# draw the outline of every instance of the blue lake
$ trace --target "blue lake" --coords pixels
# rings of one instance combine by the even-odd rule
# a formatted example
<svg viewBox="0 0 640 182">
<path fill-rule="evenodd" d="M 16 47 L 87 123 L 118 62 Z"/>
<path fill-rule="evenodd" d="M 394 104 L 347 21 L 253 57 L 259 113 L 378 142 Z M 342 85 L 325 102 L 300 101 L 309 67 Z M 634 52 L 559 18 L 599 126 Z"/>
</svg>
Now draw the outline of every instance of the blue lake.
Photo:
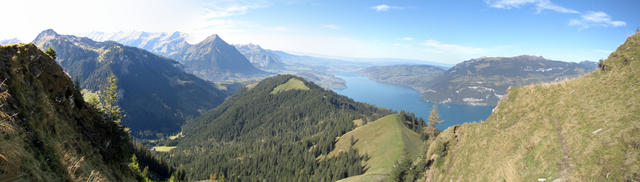
<svg viewBox="0 0 640 182">
<path fill-rule="evenodd" d="M 426 102 L 420 98 L 420 93 L 408 87 L 377 82 L 353 73 L 340 73 L 335 75 L 345 80 L 347 89 L 333 90 L 338 93 L 349 97 L 357 101 L 366 103 L 398 111 L 404 110 L 405 111 L 415 113 L 417 117 L 422 117 L 426 120 L 432 108 L 433 103 Z M 442 130 L 454 125 L 471 122 L 484 121 L 491 113 L 493 106 L 474 106 L 450 104 L 438 104 L 438 110 L 442 123 L 435 127 Z"/>
</svg>

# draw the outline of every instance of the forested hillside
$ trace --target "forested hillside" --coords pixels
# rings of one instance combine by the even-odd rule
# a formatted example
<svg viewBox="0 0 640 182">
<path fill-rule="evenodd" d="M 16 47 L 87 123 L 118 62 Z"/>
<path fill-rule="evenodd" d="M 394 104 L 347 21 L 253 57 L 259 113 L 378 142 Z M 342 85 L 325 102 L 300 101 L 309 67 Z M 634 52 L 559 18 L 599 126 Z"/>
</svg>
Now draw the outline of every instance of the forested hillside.
<svg viewBox="0 0 640 182">
<path fill-rule="evenodd" d="M 629 39 L 599 65 L 599 69 L 580 78 L 551 84 L 543 84 L 511 88 L 497 106 L 490 117 L 484 122 L 451 127 L 440 134 L 430 147 L 427 156 L 431 165 L 426 174 L 428 181 L 582 181 L 640 181 L 640 104 L 640 43 L 640 32 L 627 38 Z"/>
<path fill-rule="evenodd" d="M 323 181 L 332 181 L 350 176 L 361 174 L 364 170 L 362 163 L 366 158 L 360 155 L 355 149 L 347 151 L 330 159 L 318 160 L 321 156 L 326 155 L 333 150 L 335 139 L 354 128 L 353 121 L 358 119 L 372 121 L 390 113 L 390 111 L 354 101 L 350 99 L 319 87 L 298 77 L 287 75 L 281 75 L 265 79 L 253 87 L 241 89 L 218 107 L 187 123 L 183 128 L 183 137 L 176 148 L 169 155 L 172 161 L 182 166 L 190 180 L 199 180 L 214 177 L 219 178 L 223 177 L 233 181 L 295 181 L 300 180 Z"/>
<path fill-rule="evenodd" d="M 394 65 L 390 66 L 375 66 L 369 67 L 359 72 L 373 80 L 381 82 L 402 85 L 408 86 L 422 93 L 426 92 L 433 84 L 436 78 L 445 72 L 445 70 L 439 67 L 427 65 Z"/>
<path fill-rule="evenodd" d="M 67 35 L 60 35 L 52 30 L 44 30 L 33 42 L 44 50 L 50 47 L 57 50 L 57 61 L 72 78 L 77 80 L 83 88 L 93 91 L 98 91 L 106 86 L 109 75 L 113 74 L 117 79 L 118 93 L 122 96 L 118 103 L 126 112 L 127 116 L 124 120 L 125 125 L 132 129 L 132 134 L 141 137 L 156 137 L 155 133 L 170 133 L 178 131 L 185 120 L 196 117 L 201 113 L 222 103 L 226 95 L 213 84 L 183 71 L 179 63 L 163 57 L 155 55 L 142 49 L 126 46 L 113 42 L 96 42 L 86 38 Z"/>
</svg>

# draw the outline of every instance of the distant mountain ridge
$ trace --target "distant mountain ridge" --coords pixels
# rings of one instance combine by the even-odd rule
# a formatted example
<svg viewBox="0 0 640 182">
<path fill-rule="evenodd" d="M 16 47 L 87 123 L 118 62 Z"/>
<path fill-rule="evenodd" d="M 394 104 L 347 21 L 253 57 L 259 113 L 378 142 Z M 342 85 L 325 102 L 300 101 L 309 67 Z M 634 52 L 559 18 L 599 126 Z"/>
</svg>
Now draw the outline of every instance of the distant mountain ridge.
<svg viewBox="0 0 640 182">
<path fill-rule="evenodd" d="M 14 44 L 22 42 L 19 39 L 15 38 L 10 38 L 12 39 L 8 39 L 0 40 L 0 44 Z"/>
<path fill-rule="evenodd" d="M 369 67 L 361 71 L 359 73 L 373 80 L 381 82 L 408 86 L 422 93 L 424 92 L 432 85 L 436 78 L 446 71 L 440 67 L 428 65 L 392 65 L 390 66 L 375 66 Z"/>
<path fill-rule="evenodd" d="M 447 103 L 471 105 L 495 105 L 504 95 L 508 87 L 560 81 L 577 77 L 592 71 L 597 67 L 595 62 L 587 62 L 575 63 L 549 60 L 542 57 L 523 55 L 514 57 L 488 57 L 468 60 L 458 64 L 445 71 L 438 70 L 437 68 L 411 65 L 405 65 L 374 67 L 363 70 L 361 74 L 378 81 L 409 86 L 422 93 L 423 100 L 438 103 Z"/>
<path fill-rule="evenodd" d="M 426 100 L 434 102 L 475 105 L 495 105 L 504 95 L 508 87 L 561 81 L 565 79 L 575 78 L 584 74 L 591 72 L 595 69 L 595 63 L 591 64 L 582 64 L 567 62 L 549 60 L 539 56 L 533 56 L 524 55 L 513 57 L 492 57 L 473 59 L 460 63 L 448 70 L 433 82 L 432 89 L 427 91 L 423 96 Z"/>
<path fill-rule="evenodd" d="M 256 44 L 245 44 L 243 45 L 234 45 L 238 51 L 240 51 L 252 64 L 261 69 L 266 70 L 280 70 L 284 68 L 284 66 L 279 56 L 274 54 L 270 51 L 264 49 Z"/>
<path fill-rule="evenodd" d="M 163 32 L 159 33 L 143 32 L 138 31 L 128 32 L 121 31 L 119 32 L 110 33 L 104 32 L 92 32 L 85 34 L 80 34 L 80 36 L 84 36 L 96 41 L 114 41 L 129 46 L 141 48 L 163 56 L 170 57 L 185 51 L 189 47 L 189 43 L 186 41 L 187 37 L 186 33 L 179 32 L 167 33 Z"/>
<path fill-rule="evenodd" d="M 113 41 L 97 42 L 88 38 L 69 35 L 60 35 L 51 29 L 41 32 L 33 42 L 41 48 L 45 49 L 50 46 L 57 51 L 57 61 L 71 76 L 79 81 L 83 88 L 96 91 L 104 87 L 107 83 L 107 78 L 110 74 L 114 74 L 118 80 L 119 92 L 121 96 L 120 105 L 128 114 L 124 121 L 133 131 L 133 135 L 142 136 L 143 131 L 159 132 L 168 133 L 177 131 L 184 121 L 218 105 L 223 101 L 226 95 L 213 84 L 183 71 L 181 63 L 151 53 L 142 49 L 122 45 Z"/>
<path fill-rule="evenodd" d="M 246 57 L 241 54 L 232 46 L 228 44 L 217 35 L 213 34 L 197 44 L 190 44 L 186 41 L 187 35 L 181 32 L 167 33 L 131 32 L 103 33 L 104 32 L 94 32 L 86 34 L 89 37 L 104 41 L 109 40 L 119 42 L 123 44 L 148 50 L 154 53 L 171 58 L 183 64 L 186 70 L 202 78 L 212 81 L 221 81 L 225 80 L 261 76 L 265 76 L 269 74 L 253 66 Z"/>
</svg>

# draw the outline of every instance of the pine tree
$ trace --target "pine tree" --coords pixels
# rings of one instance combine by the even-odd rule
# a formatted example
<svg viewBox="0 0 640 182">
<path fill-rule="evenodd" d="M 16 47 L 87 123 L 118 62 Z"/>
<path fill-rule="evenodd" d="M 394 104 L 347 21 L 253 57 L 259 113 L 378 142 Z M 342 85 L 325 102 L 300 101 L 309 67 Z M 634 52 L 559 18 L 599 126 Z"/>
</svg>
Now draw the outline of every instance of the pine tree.
<svg viewBox="0 0 640 182">
<path fill-rule="evenodd" d="M 439 117 L 439 114 L 437 110 L 437 104 L 434 103 L 432 109 L 428 118 L 428 123 L 430 127 L 434 127 L 442 122 Z"/>
<path fill-rule="evenodd" d="M 109 81 L 109 85 L 105 87 L 101 93 L 102 95 L 99 97 L 104 100 L 102 101 L 104 102 L 103 106 L 103 110 L 105 113 L 108 120 L 115 122 L 120 125 L 122 126 L 121 120 L 126 116 L 124 112 L 116 103 L 117 102 L 119 97 L 117 83 L 116 85 L 117 80 L 113 74 L 111 74 L 108 79 Z"/>
<path fill-rule="evenodd" d="M 76 76 L 73 82 L 74 82 L 74 91 L 79 92 L 82 90 L 80 84 L 79 78 L 77 77 Z"/>
<path fill-rule="evenodd" d="M 50 45 L 45 51 L 45 53 L 51 57 L 55 60 L 56 58 L 56 52 Z"/>
<path fill-rule="evenodd" d="M 10 94 L 8 93 L 8 89 L 6 84 L 5 83 L 6 79 L 1 82 L 0 83 L 0 90 L 4 90 L 0 92 L 0 109 L 4 108 L 7 104 L 7 99 L 9 98 Z M 13 121 L 13 117 L 14 115 L 7 114 L 7 113 L 0 110 L 0 121 Z"/>
</svg>

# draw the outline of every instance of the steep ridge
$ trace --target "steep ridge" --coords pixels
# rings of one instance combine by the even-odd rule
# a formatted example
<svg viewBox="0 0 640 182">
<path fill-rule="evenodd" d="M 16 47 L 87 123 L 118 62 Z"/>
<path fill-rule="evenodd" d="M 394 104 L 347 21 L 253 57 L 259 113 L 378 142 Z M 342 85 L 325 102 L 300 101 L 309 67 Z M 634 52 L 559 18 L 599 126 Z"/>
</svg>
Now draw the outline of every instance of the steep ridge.
<svg viewBox="0 0 640 182">
<path fill-rule="evenodd" d="M 431 167 L 426 173 L 427 181 L 531 181 L 539 180 L 556 181 L 640 181 L 640 123 L 640 98 L 637 93 L 640 89 L 640 34 L 636 33 L 630 37 L 600 65 L 598 70 L 577 79 L 554 83 L 511 88 L 486 121 L 482 123 L 465 124 L 449 128 L 439 135 L 426 153 Z"/>
<path fill-rule="evenodd" d="M 224 100 L 225 94 L 212 83 L 205 81 L 183 71 L 179 63 L 169 59 L 155 55 L 139 48 L 124 46 L 115 42 L 96 42 L 87 38 L 68 35 L 60 35 L 52 30 L 44 30 L 33 42 L 43 50 L 50 46 L 57 51 L 57 61 L 73 78 L 78 80 L 84 88 L 94 91 L 101 90 L 107 83 L 107 77 L 113 73 L 118 80 L 120 99 L 119 104 L 127 113 L 125 120 L 126 125 L 132 129 L 132 134 L 139 136 L 155 136 L 155 132 L 168 133 L 177 131 L 184 121 L 197 116 L 202 112 L 217 106 Z"/>
<path fill-rule="evenodd" d="M 294 181 L 298 180 L 331 181 L 363 173 L 362 156 L 355 150 L 350 150 L 327 160 L 317 160 L 321 156 L 325 156 L 332 151 L 336 138 L 353 129 L 353 120 L 360 119 L 372 121 L 391 112 L 384 109 L 357 102 L 320 87 L 299 77 L 288 75 L 280 75 L 268 78 L 249 88 L 242 88 L 218 107 L 187 123 L 182 130 L 184 137 L 180 139 L 177 148 L 173 149 L 170 154 L 172 161 L 181 164 L 190 180 L 200 180 L 216 176 L 223 176 L 232 181 Z"/>
<path fill-rule="evenodd" d="M 19 44 L 15 45 L 0 45 L 0 79 L 2 83 L 0 90 L 2 96 L 0 100 L 0 181 L 136 181 L 135 175 L 127 166 L 132 150 L 127 133 L 120 127 L 114 123 L 103 119 L 101 114 L 84 102 L 80 93 L 74 87 L 70 78 L 52 58 L 41 51 L 33 44 Z"/>
</svg>

